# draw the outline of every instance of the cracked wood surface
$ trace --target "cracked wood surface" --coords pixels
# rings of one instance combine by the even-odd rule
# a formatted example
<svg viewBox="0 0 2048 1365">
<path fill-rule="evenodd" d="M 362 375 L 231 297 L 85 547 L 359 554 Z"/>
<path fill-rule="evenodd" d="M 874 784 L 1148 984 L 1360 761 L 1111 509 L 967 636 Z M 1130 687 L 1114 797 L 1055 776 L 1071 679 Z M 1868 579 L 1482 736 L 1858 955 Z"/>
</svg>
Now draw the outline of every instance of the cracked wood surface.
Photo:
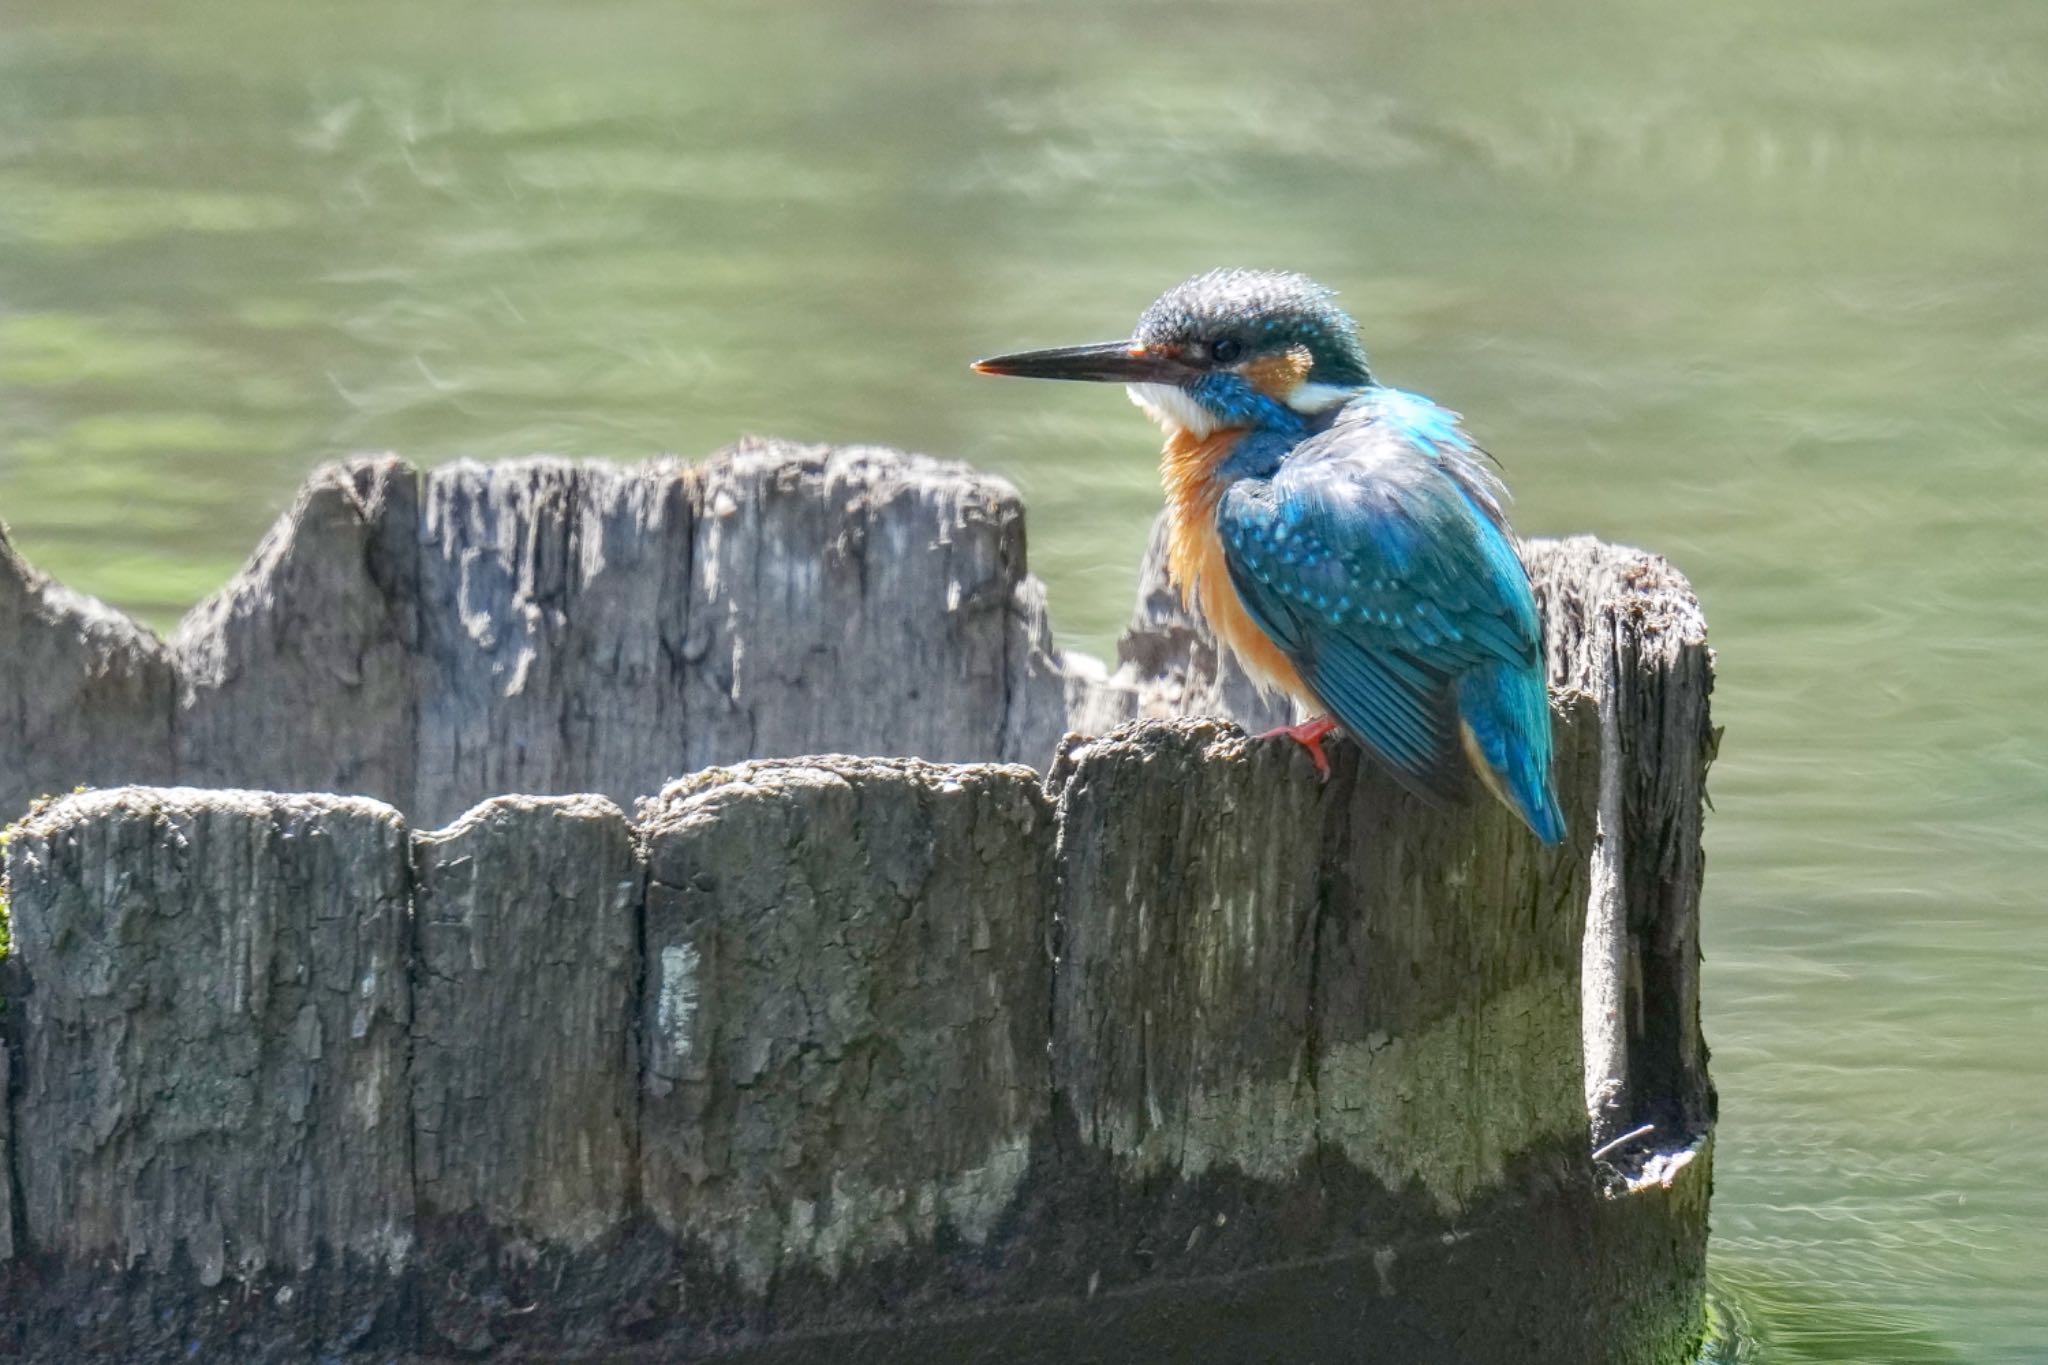
<svg viewBox="0 0 2048 1365">
<path fill-rule="evenodd" d="M 193 614 L 169 646 L 1 554 L 0 732 L 0 798 L 136 775 L 367 789 L 443 821 L 498 784 L 608 795 L 497 799 L 432 834 L 367 800 L 160 789 L 86 793 L 41 809 L 7 848 L 17 950 L 6 971 L 14 1096 L 0 1120 L 1 1347 L 29 1359 L 469 1355 L 878 1361 L 992 1348 L 997 1360 L 1236 1359 L 1281 1339 L 1232 1324 L 1285 1319 L 1299 1357 L 1345 1359 L 1362 1342 L 1399 1343 L 1405 1360 L 1679 1360 L 1698 1323 L 1713 1101 L 1698 1029 L 1697 914 L 1712 661 L 1690 589 L 1661 559 L 1580 539 L 1525 547 L 1545 614 L 1570 842 L 1548 854 L 1493 805 L 1425 811 L 1344 743 L 1326 785 L 1290 744 L 1259 744 L 1216 719 L 1125 720 L 1222 709 L 1258 728 L 1291 718 L 1247 687 L 1149 564 L 1116 676 L 1055 655 L 1007 485 L 886 453 L 751 445 L 704 466 L 458 465 L 423 475 L 388 457 L 323 472 L 231 588 Z M 877 758 L 743 758 L 773 749 L 899 747 L 1042 762 L 1072 718 L 1053 770 Z M 1651 1134 L 1595 1164 L 1592 1148 L 1647 1123 Z"/>
<path fill-rule="evenodd" d="M 475 808 L 449 829 L 416 836 L 413 847 L 414 993 L 410 1083 L 416 1185 L 421 1216 L 475 1213 L 491 1225 L 579 1248 L 590 1245 L 625 1221 L 636 1181 L 634 1065 L 644 867 L 635 831 L 611 801 L 588 797 L 502 797 Z"/>
<path fill-rule="evenodd" d="M 6 851 L 14 948 L 30 984 L 18 1002 L 22 1043 L 14 1154 L 28 1244 L 71 1260 L 165 1267 L 182 1255 L 202 1285 L 310 1269 L 323 1254 L 344 1253 L 387 1265 L 403 1259 L 410 1236 L 413 1200 L 405 1087 L 410 998 L 405 827 L 391 809 L 362 799 L 128 788 L 69 797 L 17 827 Z"/>
<path fill-rule="evenodd" d="M 395 812 L 364 800 L 132 789 L 67 797 L 37 814 L 10 842 L 24 1075 L 14 1112 L 29 1266 L 11 1328 L 26 1358 L 174 1358 L 189 1345 L 257 1360 L 394 1350 L 537 1353 L 659 1339 L 677 1352 L 775 1347 L 783 1359 L 886 1358 L 958 1338 L 961 1311 L 1020 1313 L 1008 1360 L 1069 1360 L 1167 1348 L 1245 1268 L 1310 1258 L 1390 1286 L 1302 1329 L 1403 1342 L 1410 1360 L 1542 1360 L 1526 1343 L 1570 1341 L 1579 1360 L 1667 1361 L 1694 1327 L 1705 1209 L 1696 1192 L 1618 1222 L 1593 1178 L 1582 1098 L 1574 971 L 1599 766 L 1596 717 L 1583 699 L 1560 711 L 1565 797 L 1581 842 L 1548 854 L 1501 810 L 1425 811 L 1348 751 L 1325 785 L 1296 751 L 1210 719 L 1146 722 L 1069 746 L 1045 787 L 1024 767 L 849 758 L 770 760 L 702 771 L 643 804 L 632 827 L 600 798 L 496 800 L 442 832 L 408 836 Z M 1474 1315 L 1461 1295 L 1476 1274 L 1544 1288 Z M 1220 1326 L 1189 1360 L 1224 1360 L 1244 1342 Z"/>
<path fill-rule="evenodd" d="M 1032 769 L 840 758 L 760 761 L 705 771 L 675 784 L 641 810 L 649 857 L 642 1167 L 647 1208 L 664 1228 L 707 1246 L 758 1294 L 787 1260 L 810 1262 L 828 1274 L 932 1238 L 942 1224 L 970 1245 L 984 1244 L 1023 1180 L 1032 1136 L 1047 1121 L 1046 1013 L 1053 843 L 1050 811 Z"/>
<path fill-rule="evenodd" d="M 0 1266 L 13 1259 L 15 1252 L 15 1224 L 16 1214 L 14 1190 L 16 1168 L 12 1146 L 12 1105 L 8 1102 L 12 1070 L 11 1053 L 4 1045 L 0 1045 Z"/>
<path fill-rule="evenodd" d="M 1574 845 L 1590 832 L 1581 973 L 1585 1093 L 1596 1148 L 1649 1125 L 1649 1133 L 1619 1148 L 1616 1165 L 1627 1166 L 1688 1149 L 1711 1124 L 1716 1108 L 1700 1026 L 1699 925 L 1705 780 L 1717 742 L 1710 711 L 1714 664 L 1700 607 L 1685 577 L 1659 556 L 1586 537 L 1524 542 L 1522 550 L 1545 622 L 1547 665 L 1552 688 L 1592 697 L 1596 709 L 1598 768 L 1595 800 L 1574 822 Z M 1298 718 L 1298 714 L 1259 692 L 1181 602 L 1166 576 L 1162 518 L 1141 569 L 1137 607 L 1119 645 L 1120 669 L 1080 697 L 1075 715 L 1103 729 L 1133 715 L 1217 714 L 1232 717 L 1253 733 Z"/>
<path fill-rule="evenodd" d="M 115 610 L 49 579 L 22 560 L 0 524 L 0 826 L 16 819 L 36 795 L 68 791 L 77 786 L 167 782 L 174 774 L 172 724 L 178 686 L 169 651 L 154 635 Z"/>
<path fill-rule="evenodd" d="M 626 466 L 538 459 L 417 470 L 390 456 L 318 470 L 233 582 L 191 612 L 167 644 L 119 613 L 43 579 L 0 538 L 0 819 L 13 819 L 33 798 L 91 784 L 163 783 L 367 794 L 434 825 L 496 794 L 599 792 L 626 806 L 675 777 L 718 762 L 826 751 L 1045 764 L 1066 724 L 1066 693 L 1095 674 L 1083 664 L 1073 676 L 1052 644 L 1042 588 L 1026 573 L 1022 507 L 1011 485 L 963 466 L 884 450 L 749 442 L 703 463 Z"/>
<path fill-rule="evenodd" d="M 1348 745 L 1333 751 L 1333 776 L 1325 784 L 1291 742 L 1253 740 L 1211 719 L 1156 723 L 1070 744 L 1051 774 L 1063 836 L 1055 1071 L 1087 1137 L 1144 1169 L 1195 1177 L 1216 1164 L 1282 1177 L 1320 1148 L 1334 1149 L 1393 1188 L 1419 1183 L 1448 1214 L 1493 1185 L 1516 1155 L 1556 1140 L 1584 1141 L 1577 979 L 1598 733 L 1584 701 L 1558 709 L 1559 788 L 1575 833 L 1566 846 L 1547 852 L 1492 803 L 1449 812 L 1426 809 Z"/>
</svg>

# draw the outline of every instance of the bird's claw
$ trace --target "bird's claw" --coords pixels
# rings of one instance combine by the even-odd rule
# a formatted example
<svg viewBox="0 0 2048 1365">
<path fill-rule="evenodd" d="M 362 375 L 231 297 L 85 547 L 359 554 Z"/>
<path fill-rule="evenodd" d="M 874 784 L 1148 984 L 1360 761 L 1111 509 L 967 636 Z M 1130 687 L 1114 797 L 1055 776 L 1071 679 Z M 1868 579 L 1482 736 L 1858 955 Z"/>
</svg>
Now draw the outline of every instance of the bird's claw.
<svg viewBox="0 0 2048 1365">
<path fill-rule="evenodd" d="M 1322 747 L 1322 739 L 1338 727 L 1331 717 L 1318 717 L 1296 725 L 1275 727 L 1256 737 L 1262 739 L 1284 737 L 1294 741 L 1307 750 L 1322 780 L 1327 781 L 1331 773 L 1331 767 Z"/>
</svg>

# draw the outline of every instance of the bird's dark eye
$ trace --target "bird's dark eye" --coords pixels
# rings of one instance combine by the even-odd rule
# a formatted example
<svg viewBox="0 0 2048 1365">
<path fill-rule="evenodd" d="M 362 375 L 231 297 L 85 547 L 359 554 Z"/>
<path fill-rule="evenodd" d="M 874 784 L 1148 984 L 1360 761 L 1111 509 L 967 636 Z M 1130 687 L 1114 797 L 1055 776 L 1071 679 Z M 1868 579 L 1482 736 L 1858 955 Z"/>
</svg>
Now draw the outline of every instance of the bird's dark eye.
<svg viewBox="0 0 2048 1365">
<path fill-rule="evenodd" d="M 1213 360 L 1220 364 L 1229 364 L 1238 359 L 1242 351 L 1242 344 L 1234 338 L 1224 337 L 1216 340 L 1211 344 L 1210 353 Z"/>
</svg>

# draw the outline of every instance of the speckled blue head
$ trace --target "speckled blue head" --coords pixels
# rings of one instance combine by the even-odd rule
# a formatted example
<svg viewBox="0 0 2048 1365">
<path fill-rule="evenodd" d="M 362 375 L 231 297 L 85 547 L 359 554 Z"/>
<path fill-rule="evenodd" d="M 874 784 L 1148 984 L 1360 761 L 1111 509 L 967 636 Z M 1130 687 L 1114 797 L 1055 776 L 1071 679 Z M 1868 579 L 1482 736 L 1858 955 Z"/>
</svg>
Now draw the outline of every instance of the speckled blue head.
<svg viewBox="0 0 2048 1365">
<path fill-rule="evenodd" d="M 1298 273 L 1221 268 L 1195 276 L 1163 294 L 1141 315 L 1133 339 L 1140 345 L 1212 367 L 1238 365 L 1299 351 L 1307 361 L 1303 382 L 1332 388 L 1357 389 L 1371 382 L 1365 354 L 1352 319 L 1335 304 L 1335 292 Z"/>
<path fill-rule="evenodd" d="M 1339 406 L 1373 383 L 1352 319 L 1335 305 L 1333 292 L 1298 273 L 1224 268 L 1198 275 L 1167 291 L 1143 313 L 1130 340 L 1022 353 L 977 361 L 975 368 L 985 373 L 1126 383 L 1134 400 L 1164 426 L 1202 436 L 1221 427 L 1297 431 L 1311 417 Z"/>
</svg>

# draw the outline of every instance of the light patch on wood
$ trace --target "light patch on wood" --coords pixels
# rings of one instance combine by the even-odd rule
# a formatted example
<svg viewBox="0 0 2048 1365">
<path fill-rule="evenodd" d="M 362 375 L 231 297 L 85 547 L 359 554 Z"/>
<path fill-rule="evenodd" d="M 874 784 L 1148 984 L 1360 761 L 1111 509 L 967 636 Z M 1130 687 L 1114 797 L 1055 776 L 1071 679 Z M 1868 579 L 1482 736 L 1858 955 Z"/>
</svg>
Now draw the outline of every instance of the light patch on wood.
<svg viewBox="0 0 2048 1365">
<path fill-rule="evenodd" d="M 758 1205 L 708 1235 L 707 1241 L 750 1291 L 764 1294 L 780 1268 L 793 1262 L 810 1264 L 832 1279 L 915 1245 L 930 1243 L 944 1225 L 970 1246 L 984 1246 L 1000 1217 L 1014 1201 L 1029 1166 L 1029 1135 L 1018 1133 L 997 1140 L 977 1162 L 945 1177 L 908 1186 L 876 1181 L 846 1169 L 832 1171 L 824 1199 L 792 1198 L 785 1209 Z"/>
<path fill-rule="evenodd" d="M 1500 1186 L 1514 1156 L 1585 1132 L 1578 1061 L 1576 982 L 1547 974 L 1503 991 L 1481 1004 L 1407 1036 L 1380 1035 L 1325 1047 L 1309 1084 L 1296 1070 L 1175 1096 L 1151 1096 L 1152 1110 L 1141 1124 L 1129 1111 L 1108 1110 L 1090 1133 L 1092 1140 L 1144 1172 L 1171 1169 L 1185 1180 L 1226 1164 L 1260 1179 L 1287 1179 L 1319 1144 L 1335 1145 L 1354 1164 L 1396 1190 L 1418 1182 L 1445 1214 L 1457 1214 Z M 1475 1089 L 1472 1076 L 1481 1072 L 1489 1084 Z"/>
<path fill-rule="evenodd" d="M 697 1009 L 699 953 L 693 944 L 666 945 L 661 952 L 662 967 L 657 1010 L 657 1027 L 678 1060 L 688 1058 L 693 1047 L 692 1027 Z"/>
</svg>

